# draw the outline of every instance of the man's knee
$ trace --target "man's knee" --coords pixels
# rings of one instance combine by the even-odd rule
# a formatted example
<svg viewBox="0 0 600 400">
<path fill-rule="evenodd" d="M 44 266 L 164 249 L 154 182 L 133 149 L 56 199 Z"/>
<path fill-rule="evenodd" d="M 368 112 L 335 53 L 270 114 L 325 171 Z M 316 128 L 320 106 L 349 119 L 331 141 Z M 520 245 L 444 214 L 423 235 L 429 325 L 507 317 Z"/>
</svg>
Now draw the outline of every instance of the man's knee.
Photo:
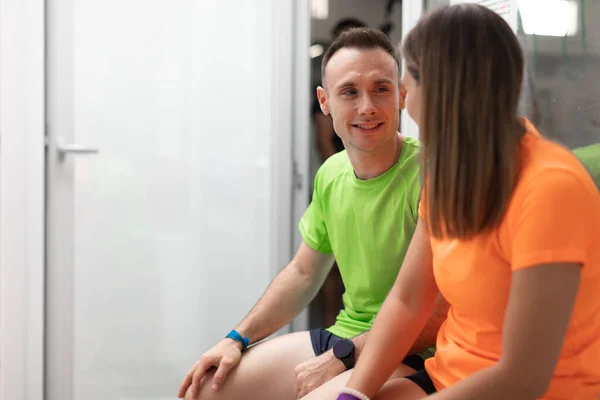
<svg viewBox="0 0 600 400">
<path fill-rule="evenodd" d="M 212 380 L 215 372 L 214 368 L 207 374 L 200 386 L 199 395 L 194 397 L 188 387 L 184 400 L 221 400 L 237 398 L 285 400 L 293 398 L 293 390 L 295 382 L 295 367 L 313 357 L 314 353 L 308 332 L 301 332 L 281 336 L 264 342 L 251 349 L 243 355 L 240 363 L 230 371 L 220 389 L 216 392 L 212 388 Z"/>
<path fill-rule="evenodd" d="M 207 373 L 200 385 L 198 395 L 192 396 L 191 385 L 187 390 L 185 395 L 184 400 L 214 400 L 219 399 L 219 392 L 215 391 L 211 388 L 212 384 L 212 380 L 215 372 L 214 370 Z"/>
</svg>

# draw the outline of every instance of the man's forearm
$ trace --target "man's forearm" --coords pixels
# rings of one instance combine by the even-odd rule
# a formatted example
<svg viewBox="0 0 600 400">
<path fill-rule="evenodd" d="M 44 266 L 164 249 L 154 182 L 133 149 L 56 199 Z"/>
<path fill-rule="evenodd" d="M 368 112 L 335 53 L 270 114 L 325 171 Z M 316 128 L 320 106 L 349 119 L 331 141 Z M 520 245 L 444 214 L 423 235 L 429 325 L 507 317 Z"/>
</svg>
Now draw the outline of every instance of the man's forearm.
<svg viewBox="0 0 600 400">
<path fill-rule="evenodd" d="M 258 302 L 236 328 L 242 335 L 250 338 L 251 343 L 255 343 L 272 334 L 292 320 L 299 312 L 303 310 L 314 296 L 318 288 L 312 278 L 301 273 L 302 272 L 291 263 L 277 275 Z"/>
<path fill-rule="evenodd" d="M 436 336 L 440 326 L 443 321 L 435 320 L 430 319 L 418 338 L 409 351 L 408 355 L 419 353 L 426 350 L 430 347 L 435 345 Z M 351 339 L 355 346 L 355 360 L 358 360 L 366 342 L 370 331 L 365 332 L 356 336 Z"/>
<path fill-rule="evenodd" d="M 446 319 L 449 306 L 445 299 L 440 295 L 437 300 L 433 311 L 425 326 L 417 339 L 411 348 L 408 354 L 413 354 L 421 352 L 435 345 L 438 332 L 440 327 Z M 367 331 L 356 336 L 351 339 L 355 346 L 355 359 L 358 359 L 368 337 L 369 331 Z"/>
<path fill-rule="evenodd" d="M 424 328 L 423 328 L 415 342 L 411 348 L 409 354 L 419 353 L 435 345 L 438 333 L 441 326 L 444 322 L 446 320 L 449 307 L 449 305 L 445 299 L 440 295 L 438 295 L 433 311 L 428 320 Z"/>
<path fill-rule="evenodd" d="M 448 306 L 444 299 L 440 296 L 437 301 L 433 312 L 426 325 L 420 335 L 411 348 L 408 354 L 413 354 L 421 352 L 434 345 L 439 328 L 446 318 Z M 357 362 L 366 344 L 370 331 L 366 331 L 351 338 L 355 348 L 354 355 L 355 361 Z M 334 359 L 333 350 L 329 350 L 321 356 L 330 359 Z M 338 373 L 341 373 L 346 370 L 341 360 L 338 365 L 339 369 Z"/>
<path fill-rule="evenodd" d="M 370 331 L 366 331 L 352 338 L 351 339 L 355 347 L 355 360 L 358 360 L 366 342 Z"/>
<path fill-rule="evenodd" d="M 367 339 L 369 331 L 367 331 L 351 338 L 350 338 L 355 346 L 355 350 L 354 355 L 355 361 L 357 361 L 363 349 Z M 346 368 L 342 361 L 335 359 L 332 348 L 326 352 L 319 357 L 331 361 L 336 360 L 332 367 L 336 374 L 340 374 L 346 370 Z"/>
<path fill-rule="evenodd" d="M 368 337 L 369 331 L 366 331 L 362 333 L 351 338 L 350 339 L 353 343 L 355 348 L 354 353 L 354 357 L 357 361 L 363 349 L 365 344 Z M 329 350 L 330 356 L 333 357 L 333 350 Z"/>
</svg>

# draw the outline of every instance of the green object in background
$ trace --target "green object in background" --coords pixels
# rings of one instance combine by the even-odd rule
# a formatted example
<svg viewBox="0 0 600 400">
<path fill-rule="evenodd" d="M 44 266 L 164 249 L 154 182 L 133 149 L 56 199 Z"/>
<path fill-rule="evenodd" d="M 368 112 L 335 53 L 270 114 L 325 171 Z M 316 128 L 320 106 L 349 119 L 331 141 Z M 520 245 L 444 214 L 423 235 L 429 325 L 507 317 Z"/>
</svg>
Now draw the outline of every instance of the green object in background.
<svg viewBox="0 0 600 400">
<path fill-rule="evenodd" d="M 574 149 L 573 152 L 582 162 L 586 167 L 592 176 L 596 184 L 600 188 L 600 143 Z"/>
<path fill-rule="evenodd" d="M 433 346 L 417 354 L 425 360 L 427 359 L 435 356 L 436 348 L 437 347 Z"/>
</svg>

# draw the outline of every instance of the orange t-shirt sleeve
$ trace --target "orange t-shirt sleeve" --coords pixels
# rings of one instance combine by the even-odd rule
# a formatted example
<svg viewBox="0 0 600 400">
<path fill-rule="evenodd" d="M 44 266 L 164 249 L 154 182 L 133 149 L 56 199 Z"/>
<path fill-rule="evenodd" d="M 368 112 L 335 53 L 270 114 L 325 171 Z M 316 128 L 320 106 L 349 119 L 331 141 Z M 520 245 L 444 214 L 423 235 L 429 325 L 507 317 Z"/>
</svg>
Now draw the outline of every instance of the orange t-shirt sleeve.
<svg viewBox="0 0 600 400">
<path fill-rule="evenodd" d="M 515 193 L 515 203 L 508 217 L 512 269 L 519 269 L 542 264 L 566 262 L 585 264 L 587 246 L 589 246 L 589 235 L 592 230 L 589 224 L 596 219 L 590 218 L 595 212 L 592 194 L 574 170 L 551 170 L 540 174 L 518 190 L 519 194 Z"/>
</svg>

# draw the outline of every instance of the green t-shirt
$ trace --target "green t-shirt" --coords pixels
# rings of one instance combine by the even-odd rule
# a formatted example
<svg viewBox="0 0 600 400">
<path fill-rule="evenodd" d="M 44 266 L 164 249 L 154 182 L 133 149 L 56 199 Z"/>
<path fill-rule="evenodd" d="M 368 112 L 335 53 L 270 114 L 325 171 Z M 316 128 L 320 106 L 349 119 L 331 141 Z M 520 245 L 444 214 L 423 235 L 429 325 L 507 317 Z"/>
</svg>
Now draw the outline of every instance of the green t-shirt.
<svg viewBox="0 0 600 400">
<path fill-rule="evenodd" d="M 327 330 L 340 337 L 353 337 L 371 328 L 375 317 L 396 279 L 417 223 L 420 190 L 419 161 L 420 142 L 411 138 L 405 138 L 398 162 L 389 170 L 376 178 L 368 180 L 357 179 L 347 154 L 343 151 L 327 159 L 316 174 L 312 201 L 299 223 L 300 231 L 306 244 L 313 249 L 323 253 L 333 253 L 337 262 L 346 289 L 343 298 L 344 309 L 338 314 L 335 324 Z"/>
<path fill-rule="evenodd" d="M 578 148 L 573 150 L 573 152 L 581 161 L 586 167 L 592 176 L 597 186 L 600 188 L 600 144 L 594 144 Z"/>
</svg>

